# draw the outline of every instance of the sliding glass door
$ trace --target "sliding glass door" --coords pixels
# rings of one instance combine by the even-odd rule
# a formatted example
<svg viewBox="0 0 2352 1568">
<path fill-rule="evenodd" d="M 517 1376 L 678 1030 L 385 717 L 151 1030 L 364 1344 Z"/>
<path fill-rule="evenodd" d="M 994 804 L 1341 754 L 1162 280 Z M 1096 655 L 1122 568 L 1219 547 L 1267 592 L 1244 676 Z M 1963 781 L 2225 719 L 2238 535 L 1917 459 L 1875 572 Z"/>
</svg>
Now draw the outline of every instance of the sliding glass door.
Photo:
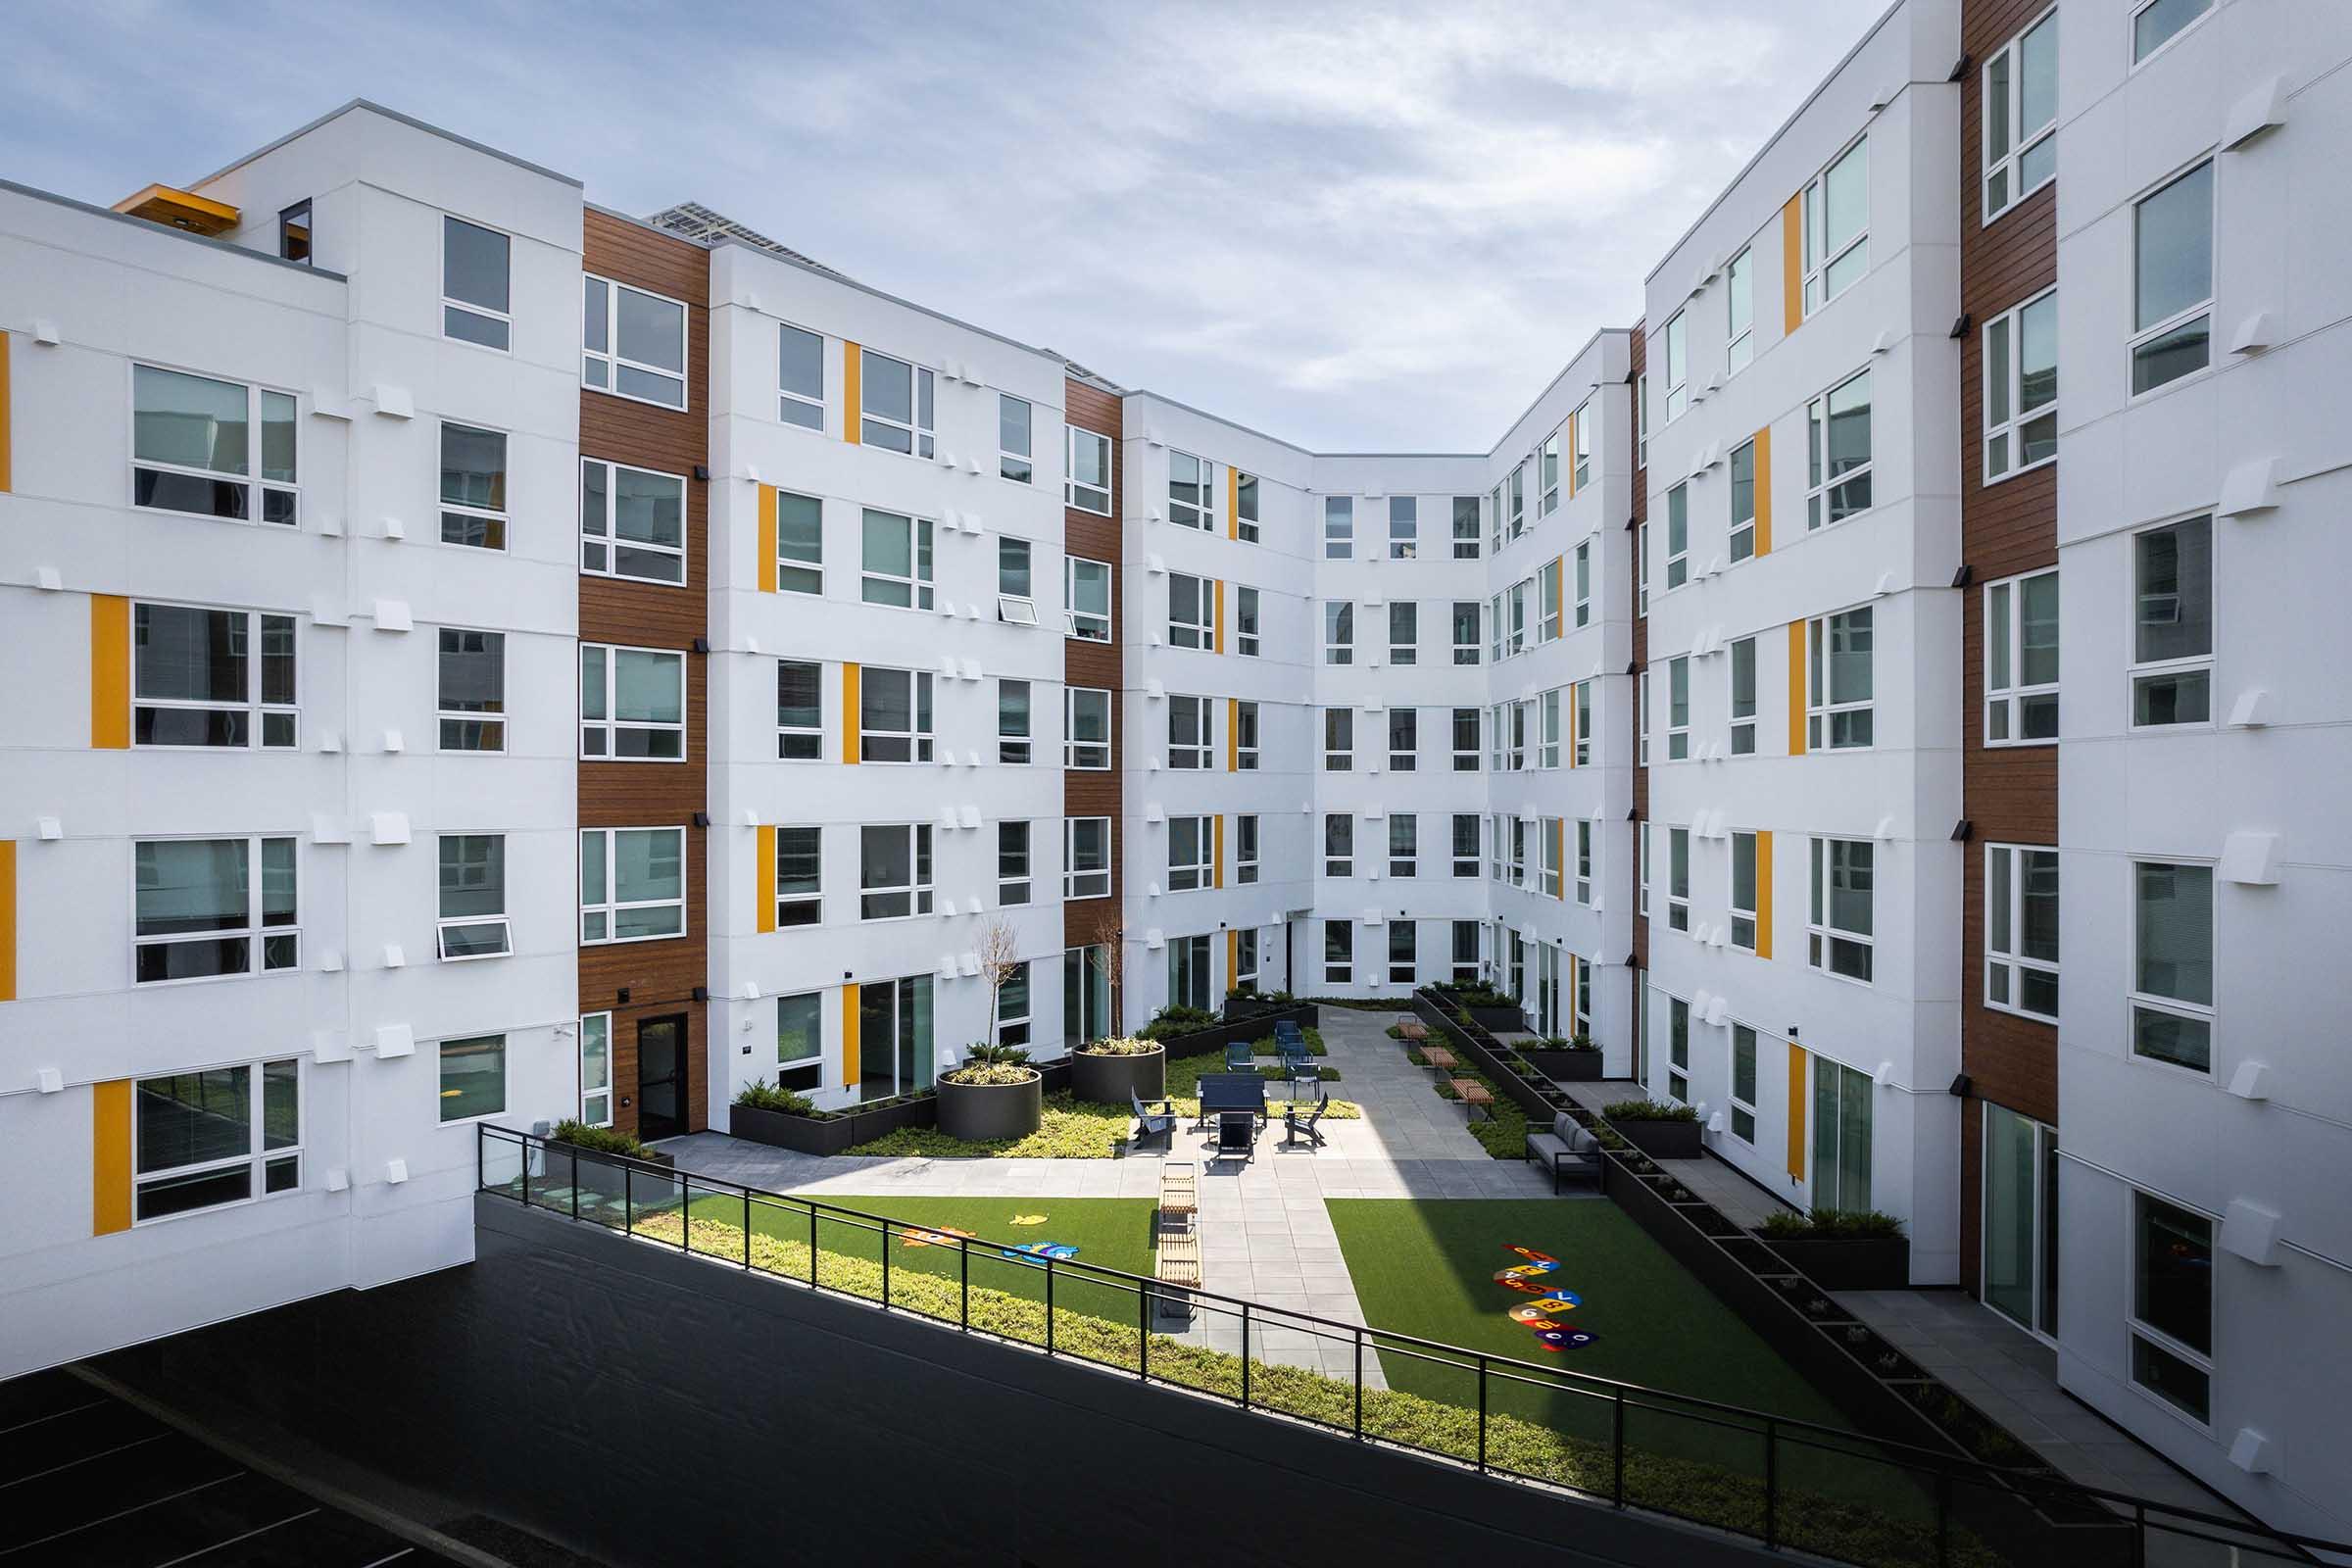
<svg viewBox="0 0 2352 1568">
<path fill-rule="evenodd" d="M 1983 1136 L 1983 1300 L 2030 1331 L 2054 1339 L 2056 1332 L 2056 1229 L 2057 1135 L 2055 1130 L 1996 1104 L 1984 1102 Z"/>
<path fill-rule="evenodd" d="M 1812 1057 L 1814 1077 L 1814 1134 L 1812 1200 L 1813 1207 L 1853 1211 L 1871 1208 L 1872 1098 L 1874 1087 L 1872 1077 L 1818 1054 Z"/>
<path fill-rule="evenodd" d="M 923 975 L 866 983 L 859 990 L 859 1099 L 867 1102 L 930 1087 L 933 1079 L 932 976 Z"/>
</svg>

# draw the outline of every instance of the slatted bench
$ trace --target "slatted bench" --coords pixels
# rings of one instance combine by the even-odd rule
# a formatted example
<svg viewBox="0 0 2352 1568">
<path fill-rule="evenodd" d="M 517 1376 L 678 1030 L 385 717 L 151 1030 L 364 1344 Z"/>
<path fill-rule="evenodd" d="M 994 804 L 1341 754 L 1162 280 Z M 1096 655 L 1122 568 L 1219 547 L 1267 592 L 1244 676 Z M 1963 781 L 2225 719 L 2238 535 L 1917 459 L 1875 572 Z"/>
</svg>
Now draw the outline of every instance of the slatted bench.
<svg viewBox="0 0 2352 1568">
<path fill-rule="evenodd" d="M 1162 1227 L 1157 1236 L 1155 1278 L 1165 1289 L 1154 1293 L 1154 1316 L 1161 1321 L 1190 1324 L 1193 1308 L 1189 1291 L 1201 1287 L 1200 1244 L 1197 1233 L 1189 1229 L 1177 1230 Z"/>
<path fill-rule="evenodd" d="M 1491 1117 L 1493 1097 L 1487 1086 L 1475 1079 L 1455 1078 L 1451 1082 L 1457 1096 L 1465 1105 L 1475 1110 L 1484 1111 Z"/>
<path fill-rule="evenodd" d="M 1188 1223 L 1197 1210 L 1197 1166 L 1192 1162 L 1164 1162 L 1161 1171 L 1158 1209 L 1164 1225 L 1169 1217 L 1180 1216 Z"/>
<path fill-rule="evenodd" d="M 1428 1027 L 1418 1019 L 1405 1019 L 1398 1024 L 1398 1033 L 1403 1040 L 1415 1043 L 1426 1041 L 1429 1037 Z"/>
<path fill-rule="evenodd" d="M 1427 1065 L 1449 1073 L 1458 1066 L 1457 1060 L 1450 1051 L 1441 1047 L 1428 1047 L 1423 1049 L 1422 1054 Z"/>
</svg>

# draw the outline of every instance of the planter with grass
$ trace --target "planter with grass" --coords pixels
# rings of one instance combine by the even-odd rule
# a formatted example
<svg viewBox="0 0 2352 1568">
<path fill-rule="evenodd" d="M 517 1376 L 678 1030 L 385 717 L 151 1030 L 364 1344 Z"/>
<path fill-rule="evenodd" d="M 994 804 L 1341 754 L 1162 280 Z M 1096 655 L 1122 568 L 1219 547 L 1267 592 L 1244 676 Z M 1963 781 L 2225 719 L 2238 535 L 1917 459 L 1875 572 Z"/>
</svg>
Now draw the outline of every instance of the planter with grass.
<svg viewBox="0 0 2352 1568">
<path fill-rule="evenodd" d="M 799 1152 L 819 1155 L 839 1154 L 855 1142 L 854 1123 L 850 1117 L 817 1111 L 808 1096 L 771 1085 L 762 1078 L 741 1090 L 729 1108 L 729 1135 Z"/>
<path fill-rule="evenodd" d="M 1772 1250 L 1818 1285 L 1829 1290 L 1888 1290 L 1908 1287 L 1909 1241 L 1898 1218 L 1879 1212 L 1816 1209 L 1810 1215 L 1791 1212 L 1773 1215 L 1757 1232 Z"/>
<path fill-rule="evenodd" d="M 1602 1113 L 1610 1125 L 1632 1145 L 1653 1158 L 1696 1158 L 1702 1154 L 1702 1130 L 1692 1107 L 1642 1100 L 1630 1100 L 1606 1105 Z"/>
<path fill-rule="evenodd" d="M 1523 1048 L 1521 1054 L 1545 1077 L 1556 1082 L 1597 1082 L 1603 1077 L 1601 1050 L 1587 1036 L 1580 1035 L 1569 1039 L 1554 1037 Z"/>
<path fill-rule="evenodd" d="M 1080 1047 L 1069 1058 L 1070 1088 L 1079 1102 L 1128 1107 L 1133 1100 L 1153 1101 L 1165 1095 L 1166 1051 L 1159 1043 L 1125 1037 L 1102 1039 Z"/>
<path fill-rule="evenodd" d="M 967 1142 L 1021 1139 L 1039 1130 L 1043 1112 L 1042 1074 L 1028 1063 L 1028 1052 L 1019 1048 L 976 1044 L 962 1064 L 938 1078 L 936 1085 L 938 1130 L 952 1138 Z"/>
</svg>

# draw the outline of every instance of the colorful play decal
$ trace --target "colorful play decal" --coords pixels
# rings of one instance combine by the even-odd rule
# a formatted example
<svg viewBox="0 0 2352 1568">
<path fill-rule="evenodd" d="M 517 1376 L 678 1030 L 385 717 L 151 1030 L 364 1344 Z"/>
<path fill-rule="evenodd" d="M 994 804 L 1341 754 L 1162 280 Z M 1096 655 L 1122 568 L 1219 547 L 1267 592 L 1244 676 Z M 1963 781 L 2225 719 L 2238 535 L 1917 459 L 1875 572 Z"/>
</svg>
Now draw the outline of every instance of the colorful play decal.
<svg viewBox="0 0 2352 1568">
<path fill-rule="evenodd" d="M 970 1239 L 974 1233 L 951 1228 L 936 1230 L 920 1230 L 911 1228 L 902 1232 L 905 1246 L 908 1248 L 931 1247 L 953 1247 L 958 1239 Z"/>
<path fill-rule="evenodd" d="M 1534 1337 L 1543 1350 L 1559 1352 L 1586 1348 L 1595 1341 L 1598 1336 L 1587 1331 L 1546 1328 L 1536 1331 Z"/>
<path fill-rule="evenodd" d="M 1080 1250 L 1076 1245 L 1042 1242 L 1015 1249 L 1004 1249 L 1000 1254 L 1007 1259 L 1034 1264 L 1041 1259 L 1067 1260 L 1077 1256 Z"/>
<path fill-rule="evenodd" d="M 1506 1243 L 1505 1250 L 1528 1260 L 1524 1263 L 1499 1270 L 1493 1276 L 1494 1283 L 1536 1299 L 1507 1308 L 1510 1319 L 1532 1330 L 1540 1349 L 1556 1353 L 1581 1348 L 1594 1342 L 1597 1336 L 1586 1330 L 1564 1328 L 1555 1319 L 1583 1305 L 1583 1298 L 1574 1291 L 1550 1287 L 1544 1282 L 1559 1266 L 1558 1260 L 1544 1253 L 1520 1246 Z"/>
<path fill-rule="evenodd" d="M 1045 1224 L 1048 1219 L 1047 1214 L 1019 1214 L 1011 1217 L 1009 1223 L 1018 1226 L 1031 1226 Z"/>
</svg>

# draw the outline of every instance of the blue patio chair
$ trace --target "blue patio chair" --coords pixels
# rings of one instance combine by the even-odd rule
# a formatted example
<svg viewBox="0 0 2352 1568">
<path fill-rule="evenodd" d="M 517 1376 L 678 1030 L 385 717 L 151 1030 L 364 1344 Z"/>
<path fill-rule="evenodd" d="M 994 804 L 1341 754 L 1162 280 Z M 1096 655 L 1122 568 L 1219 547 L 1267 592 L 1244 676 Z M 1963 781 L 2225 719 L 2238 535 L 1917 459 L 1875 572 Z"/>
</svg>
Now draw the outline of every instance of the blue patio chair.
<svg viewBox="0 0 2352 1568">
<path fill-rule="evenodd" d="M 1250 1042 L 1232 1042 L 1225 1047 L 1225 1065 L 1229 1072 L 1246 1072 L 1254 1070 L 1254 1048 Z"/>
</svg>

